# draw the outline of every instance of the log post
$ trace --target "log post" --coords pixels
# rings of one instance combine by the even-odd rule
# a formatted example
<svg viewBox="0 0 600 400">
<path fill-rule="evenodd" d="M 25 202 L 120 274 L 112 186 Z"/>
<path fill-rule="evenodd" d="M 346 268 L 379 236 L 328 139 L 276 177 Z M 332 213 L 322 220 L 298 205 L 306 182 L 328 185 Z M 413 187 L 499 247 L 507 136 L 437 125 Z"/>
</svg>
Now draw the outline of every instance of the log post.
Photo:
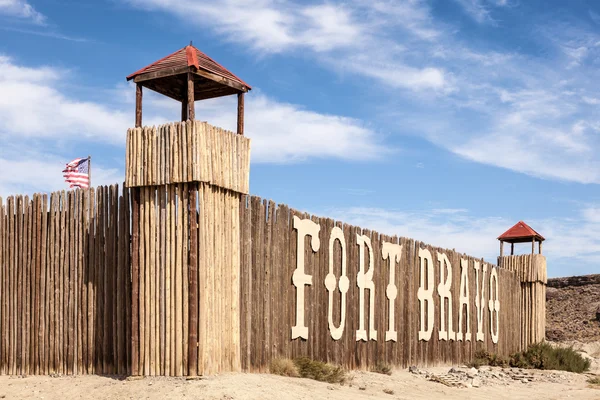
<svg viewBox="0 0 600 400">
<path fill-rule="evenodd" d="M 181 121 L 186 121 L 188 118 L 188 104 L 187 97 L 181 100 Z"/>
<path fill-rule="evenodd" d="M 244 135 L 244 93 L 242 92 L 243 93 L 238 93 L 238 99 L 237 120 L 237 134 L 242 135 Z"/>
<path fill-rule="evenodd" d="M 189 315 L 188 338 L 188 374 L 191 376 L 197 376 L 198 360 L 198 266 L 197 262 L 198 244 L 198 218 L 196 194 L 197 194 L 197 187 L 190 185 L 189 190 L 189 214 L 188 212 L 189 220 L 190 244 L 188 262 L 188 296 L 189 302 L 188 311 Z"/>
<path fill-rule="evenodd" d="M 194 85 L 193 74 L 190 72 L 188 72 L 188 89 L 187 93 L 188 113 L 188 119 L 193 121 L 195 118 L 194 94 Z"/>
<path fill-rule="evenodd" d="M 535 254 L 535 236 L 532 240 L 532 254 Z"/>
<path fill-rule="evenodd" d="M 139 288 L 139 235 L 140 229 L 139 225 L 140 199 L 140 187 L 131 189 L 132 201 L 132 216 L 131 269 L 131 285 L 132 289 L 131 306 L 131 373 L 134 376 L 139 375 L 139 301 L 140 297 Z"/>
<path fill-rule="evenodd" d="M 503 257 L 503 246 L 504 242 L 502 241 L 500 241 L 500 257 Z"/>
<path fill-rule="evenodd" d="M 511 256 L 514 255 L 514 243 L 511 243 Z"/>
<path fill-rule="evenodd" d="M 541 256 L 542 252 L 542 241 L 539 241 L 539 253 Z"/>
<path fill-rule="evenodd" d="M 137 128 L 142 126 L 142 87 L 141 83 L 137 83 L 136 88 L 136 110 L 135 127 Z"/>
</svg>

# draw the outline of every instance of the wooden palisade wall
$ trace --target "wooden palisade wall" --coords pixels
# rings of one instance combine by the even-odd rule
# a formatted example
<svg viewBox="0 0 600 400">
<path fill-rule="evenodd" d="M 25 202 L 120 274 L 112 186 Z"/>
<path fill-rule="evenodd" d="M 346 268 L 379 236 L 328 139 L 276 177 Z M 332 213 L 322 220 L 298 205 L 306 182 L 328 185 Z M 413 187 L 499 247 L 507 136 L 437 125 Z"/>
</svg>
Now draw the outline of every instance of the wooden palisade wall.
<svg viewBox="0 0 600 400">
<path fill-rule="evenodd" d="M 4 204 L 0 201 L 0 374 L 126 374 L 130 372 L 130 308 L 131 298 L 129 272 L 129 217 L 128 190 L 120 195 L 116 185 L 96 189 L 65 191 L 42 195 L 9 197 Z"/>
<path fill-rule="evenodd" d="M 476 296 L 475 263 L 484 264 L 481 260 L 449 250 L 436 248 L 411 239 L 387 236 L 327 218 L 319 218 L 252 196 L 245 196 L 241 204 L 241 292 L 241 346 L 242 368 L 253 371 L 265 371 L 273 357 L 295 358 L 301 356 L 340 364 L 350 368 L 365 368 L 381 362 L 403 366 L 466 363 L 477 349 L 485 349 L 491 352 L 507 355 L 520 349 L 518 309 L 520 302 L 519 281 L 512 272 L 487 264 L 486 279 L 479 278 L 485 289 L 483 324 L 485 336 L 484 341 L 477 341 Z M 434 289 L 434 328 L 430 341 L 419 340 L 420 311 L 417 293 L 420 283 L 419 247 L 429 249 L 433 256 L 435 288 L 439 284 L 440 274 L 436 252 L 446 254 L 452 269 L 452 311 L 450 315 L 455 333 L 459 326 L 459 292 L 461 277 L 461 260 L 465 260 L 468 276 L 471 340 L 453 341 L 440 340 L 438 336 L 440 325 L 440 298 Z M 350 283 L 347 294 L 345 326 L 340 340 L 333 340 L 328 327 L 328 292 L 325 286 L 325 279 L 329 269 L 329 254 L 330 232 L 336 226 L 342 229 L 345 241 L 347 273 Z M 294 216 L 304 219 L 308 218 L 320 225 L 319 237 L 320 249 L 316 252 L 311 251 L 309 237 L 305 238 L 304 257 L 306 274 L 312 275 L 312 284 L 304 287 L 304 317 L 308 327 L 308 339 L 292 339 L 290 329 L 296 322 L 296 288 L 292 282 L 297 256 L 297 234 L 292 221 Z M 374 308 L 374 325 L 377 332 L 377 340 L 357 341 L 356 331 L 359 327 L 359 289 L 357 285 L 359 257 L 356 234 L 363 234 L 370 238 L 373 249 L 375 299 Z M 402 245 L 401 258 L 395 269 L 395 285 L 398 291 L 394 304 L 397 341 L 386 341 L 389 319 L 389 303 L 385 292 L 389 281 L 389 261 L 382 258 L 381 246 L 383 241 Z M 493 267 L 497 272 L 501 305 L 499 319 L 500 327 L 498 344 L 493 344 L 490 333 L 489 279 Z M 341 293 L 336 288 L 333 304 L 333 320 L 336 327 L 340 324 Z M 334 246 L 334 274 L 338 283 L 341 273 L 341 252 L 338 240 Z M 368 331 L 368 301 L 365 300 L 365 325 Z M 466 316 L 463 330 L 466 334 Z M 370 293 L 366 290 L 366 300 Z"/>
<path fill-rule="evenodd" d="M 305 356 L 360 369 L 382 362 L 399 366 L 468 362 L 478 348 L 506 355 L 544 338 L 545 259 L 504 257 L 500 269 L 473 257 L 401 237 L 391 237 L 330 219 L 311 216 L 248 194 L 250 141 L 244 137 L 191 121 L 152 128 L 139 128 L 128 131 L 126 167 L 126 187 L 121 194 L 116 186 L 24 197 L 16 196 L 0 202 L 0 374 L 120 374 L 181 376 L 243 370 L 264 371 L 272 358 Z M 318 224 L 317 240 L 304 237 L 304 269 L 311 283 L 296 285 L 298 257 L 298 234 L 293 217 Z M 340 324 L 342 296 L 339 290 L 342 258 L 346 260 L 347 285 L 345 323 L 335 340 L 329 326 L 329 311 L 336 327 Z M 360 259 L 373 264 L 373 303 L 370 307 L 371 289 L 366 289 L 362 297 L 358 285 Z M 305 294 L 302 309 L 307 332 L 293 338 L 292 327 L 298 322 L 298 290 Z M 390 260 L 385 258 L 384 241 L 387 249 L 402 247 L 391 275 Z M 453 333 L 471 331 L 470 341 L 451 334 L 447 340 L 441 332 L 452 321 Z M 422 280 L 432 298 L 428 303 L 417 298 Z M 432 336 L 421 339 L 421 310 Z M 367 336 L 365 341 L 358 337 L 362 312 Z M 373 251 L 359 252 L 359 242 L 370 241 Z M 482 337 L 478 337 L 477 310 L 481 310 Z M 387 338 L 390 328 L 397 332 L 396 341 Z M 497 274 L 497 291 L 489 277 Z M 330 241 L 335 226 L 339 239 Z M 424 253 L 433 257 L 421 265 Z M 441 293 L 449 293 L 451 301 L 443 300 Z M 311 246 L 318 242 L 321 248 L 314 252 Z M 491 332 L 498 332 L 498 340 L 493 340 Z"/>
</svg>

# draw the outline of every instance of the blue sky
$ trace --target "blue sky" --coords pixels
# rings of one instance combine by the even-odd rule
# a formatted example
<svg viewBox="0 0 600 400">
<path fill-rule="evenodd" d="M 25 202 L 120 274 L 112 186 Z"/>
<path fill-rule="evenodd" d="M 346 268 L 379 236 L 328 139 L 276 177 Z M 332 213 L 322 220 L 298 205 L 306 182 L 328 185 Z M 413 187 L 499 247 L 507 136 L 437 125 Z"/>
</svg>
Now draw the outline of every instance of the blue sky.
<svg viewBox="0 0 600 400">
<path fill-rule="evenodd" d="M 497 236 L 521 219 L 547 237 L 544 248 L 551 277 L 600 272 L 600 3 L 595 1 L 509 0 L 349 0 L 343 1 L 239 0 L 205 1 L 187 0 L 0 0 L 0 195 L 66 189 L 60 172 L 67 161 L 92 154 L 94 185 L 123 181 L 124 137 L 134 120 L 134 88 L 124 80 L 128 74 L 182 47 L 190 41 L 254 87 L 246 99 L 246 132 L 253 139 L 251 193 L 304 210 L 388 233 L 406 236 L 495 261 L 498 251 Z M 235 97 L 196 103 L 197 118 L 232 130 L 235 126 Z M 180 106 L 171 100 L 147 94 L 144 99 L 144 124 L 178 120 Z M 528 245 L 520 245 L 518 251 L 529 252 Z"/>
</svg>

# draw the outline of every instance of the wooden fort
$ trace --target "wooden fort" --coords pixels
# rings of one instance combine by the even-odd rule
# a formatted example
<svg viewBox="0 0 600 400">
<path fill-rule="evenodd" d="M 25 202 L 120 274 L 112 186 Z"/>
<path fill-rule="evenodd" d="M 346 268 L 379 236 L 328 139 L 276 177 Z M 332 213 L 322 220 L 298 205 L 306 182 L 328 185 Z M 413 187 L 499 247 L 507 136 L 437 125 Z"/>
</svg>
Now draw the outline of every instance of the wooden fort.
<svg viewBox="0 0 600 400">
<path fill-rule="evenodd" d="M 127 77 L 136 83 L 135 127 L 127 132 L 124 185 L 23 196 L 0 197 L 0 374 L 97 374 L 190 376 L 232 371 L 266 371 L 272 358 L 304 356 L 353 368 L 367 368 L 382 362 L 399 366 L 466 363 L 480 348 L 505 356 L 544 339 L 546 266 L 542 255 L 500 256 L 497 267 L 477 258 L 408 238 L 387 235 L 299 211 L 249 194 L 251 139 L 244 135 L 244 95 L 251 87 L 191 44 Z M 194 101 L 226 95 L 238 96 L 238 132 L 230 132 L 196 120 Z M 142 126 L 142 88 L 158 92 L 182 103 L 182 121 L 156 127 Z"/>
</svg>

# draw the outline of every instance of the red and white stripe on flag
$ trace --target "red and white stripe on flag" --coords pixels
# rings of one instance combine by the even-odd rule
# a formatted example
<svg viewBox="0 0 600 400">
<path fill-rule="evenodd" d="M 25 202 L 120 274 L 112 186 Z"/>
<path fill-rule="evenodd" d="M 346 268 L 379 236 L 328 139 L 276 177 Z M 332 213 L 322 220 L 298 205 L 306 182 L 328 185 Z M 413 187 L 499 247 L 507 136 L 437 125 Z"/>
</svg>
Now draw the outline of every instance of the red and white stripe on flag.
<svg viewBox="0 0 600 400">
<path fill-rule="evenodd" d="M 77 158 L 67 164 L 65 170 L 62 171 L 66 182 L 70 185 L 71 188 L 88 188 L 90 183 L 89 178 L 89 158 L 81 159 L 83 158 Z"/>
</svg>

